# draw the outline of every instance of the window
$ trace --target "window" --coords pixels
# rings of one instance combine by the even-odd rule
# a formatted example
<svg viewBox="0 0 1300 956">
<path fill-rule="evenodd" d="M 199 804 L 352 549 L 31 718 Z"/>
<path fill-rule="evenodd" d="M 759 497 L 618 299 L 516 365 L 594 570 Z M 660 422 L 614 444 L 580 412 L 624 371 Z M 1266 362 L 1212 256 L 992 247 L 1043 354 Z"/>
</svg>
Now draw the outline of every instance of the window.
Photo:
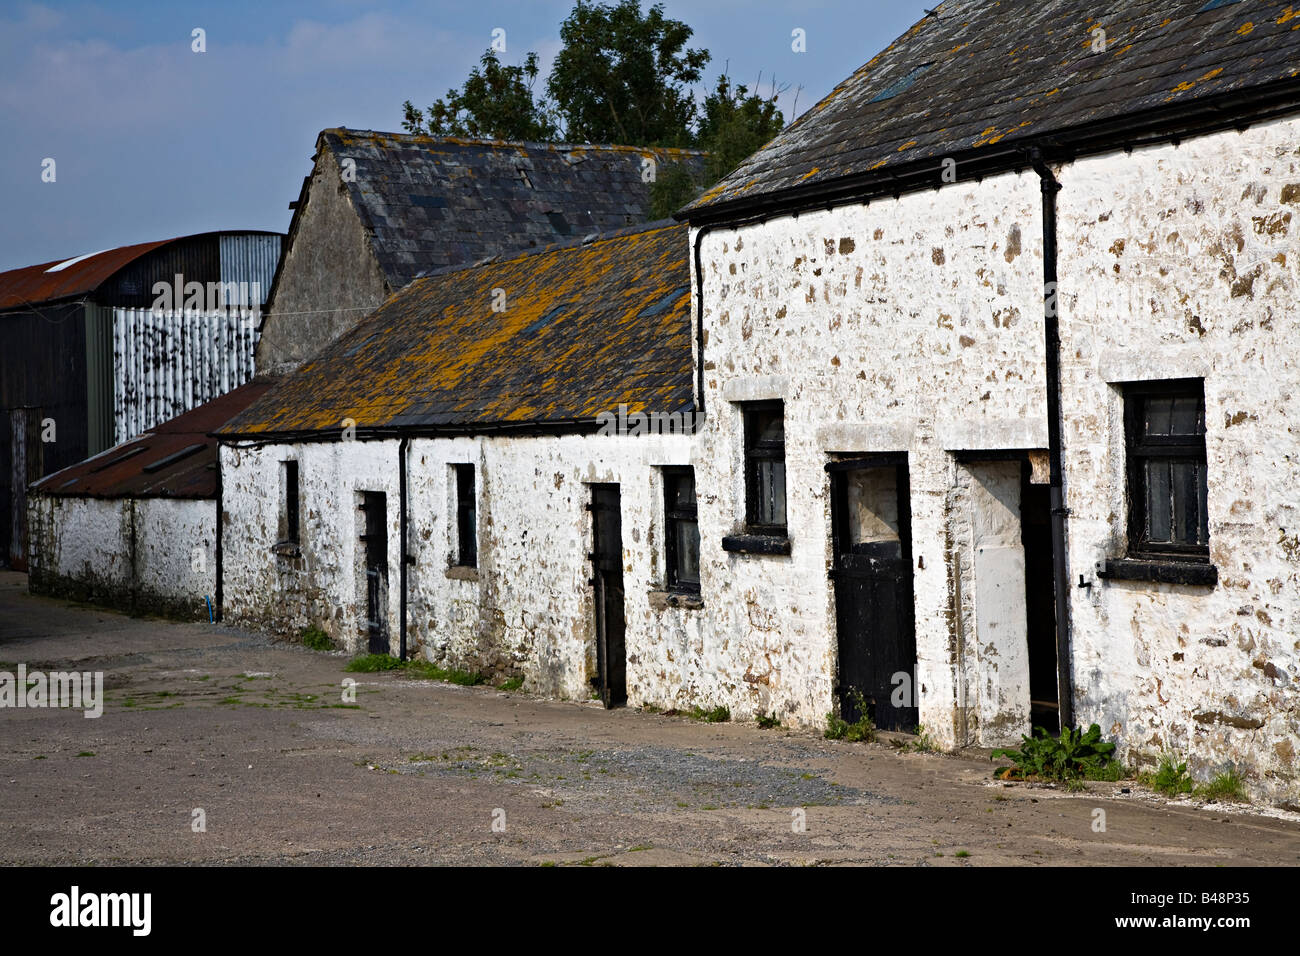
<svg viewBox="0 0 1300 956">
<path fill-rule="evenodd" d="M 700 589 L 699 561 L 700 547 L 694 473 L 692 468 L 667 468 L 663 469 L 665 492 L 667 586 L 670 591 L 698 593 Z"/>
<path fill-rule="evenodd" d="M 1134 385 L 1125 390 L 1126 435 L 1128 446 L 1129 550 L 1131 557 L 1208 561 L 1207 467 L 1203 381 L 1196 379 Z"/>
<path fill-rule="evenodd" d="M 746 499 L 746 524 L 750 532 L 778 536 L 786 535 L 785 449 L 782 402 L 747 403 L 743 406 L 744 426 Z"/>
<path fill-rule="evenodd" d="M 457 565 L 465 567 L 477 567 L 477 540 L 475 478 L 475 469 L 473 464 L 458 464 L 453 466 L 455 474 L 456 486 Z"/>
<path fill-rule="evenodd" d="M 282 542 L 295 545 L 299 543 L 300 526 L 299 519 L 300 512 L 299 463 L 295 461 L 283 461 L 284 516 L 284 531 Z"/>
</svg>

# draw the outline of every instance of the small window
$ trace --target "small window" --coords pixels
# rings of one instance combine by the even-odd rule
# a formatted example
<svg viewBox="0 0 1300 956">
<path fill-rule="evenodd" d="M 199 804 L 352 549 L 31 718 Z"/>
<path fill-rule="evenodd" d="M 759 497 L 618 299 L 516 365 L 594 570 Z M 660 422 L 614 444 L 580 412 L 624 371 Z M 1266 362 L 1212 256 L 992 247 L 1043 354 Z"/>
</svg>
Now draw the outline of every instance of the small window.
<svg viewBox="0 0 1300 956">
<path fill-rule="evenodd" d="M 668 590 L 695 593 L 700 592 L 699 554 L 700 548 L 694 473 L 692 468 L 664 468 L 667 584 Z"/>
<path fill-rule="evenodd" d="M 475 467 L 471 464 L 454 464 L 456 487 L 457 565 L 465 567 L 477 567 L 477 536 L 475 480 Z"/>
<path fill-rule="evenodd" d="M 1128 447 L 1129 553 L 1135 557 L 1209 561 L 1207 456 L 1205 438 L 1205 409 L 1203 381 L 1196 379 L 1134 385 L 1125 389 L 1126 436 Z"/>
<path fill-rule="evenodd" d="M 298 461 L 283 461 L 284 513 L 284 527 L 283 542 L 296 545 L 300 543 L 300 508 L 299 465 Z"/>
<path fill-rule="evenodd" d="M 785 445 L 784 441 L 783 404 L 779 402 L 746 403 L 743 407 L 744 427 L 746 495 L 746 523 L 751 533 L 781 536 L 786 535 Z"/>
</svg>

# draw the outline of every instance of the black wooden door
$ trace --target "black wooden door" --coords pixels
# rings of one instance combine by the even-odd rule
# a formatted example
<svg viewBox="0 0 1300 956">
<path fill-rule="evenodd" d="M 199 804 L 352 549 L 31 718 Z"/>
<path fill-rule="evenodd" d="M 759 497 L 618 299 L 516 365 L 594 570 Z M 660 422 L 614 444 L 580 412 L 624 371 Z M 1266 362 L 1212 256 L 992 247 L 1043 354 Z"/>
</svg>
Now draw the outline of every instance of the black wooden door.
<svg viewBox="0 0 1300 956">
<path fill-rule="evenodd" d="M 915 681 L 916 650 L 913 617 L 909 489 L 906 462 L 892 459 L 831 463 L 833 561 L 832 576 L 835 596 L 839 664 L 836 691 L 843 719 L 854 722 L 866 711 L 879 729 L 913 731 L 918 721 Z"/>
<path fill-rule="evenodd" d="M 362 536 L 365 550 L 365 573 L 366 579 L 368 648 L 371 653 L 390 653 L 387 619 L 388 571 L 387 556 L 388 548 L 386 494 L 377 492 L 364 492 L 362 508 L 365 516 L 365 532 Z"/>
<path fill-rule="evenodd" d="M 596 687 L 605 706 L 609 708 L 626 702 L 626 659 L 620 489 L 616 484 L 592 485 L 593 550 L 592 554 L 596 625 L 597 665 Z"/>
</svg>

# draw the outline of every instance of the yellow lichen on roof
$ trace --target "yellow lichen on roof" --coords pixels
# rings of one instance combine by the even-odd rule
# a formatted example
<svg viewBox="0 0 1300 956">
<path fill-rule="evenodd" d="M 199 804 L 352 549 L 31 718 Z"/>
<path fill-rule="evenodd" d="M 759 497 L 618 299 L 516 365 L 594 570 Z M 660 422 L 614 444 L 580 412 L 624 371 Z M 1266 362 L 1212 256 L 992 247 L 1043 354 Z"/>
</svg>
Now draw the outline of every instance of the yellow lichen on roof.
<svg viewBox="0 0 1300 956">
<path fill-rule="evenodd" d="M 1177 93 L 1188 91 L 1195 87 L 1198 83 L 1212 79 L 1223 72 L 1223 68 L 1216 68 L 1207 72 L 1195 80 L 1189 81 L 1183 81 L 1173 88 L 1172 92 Z"/>
<path fill-rule="evenodd" d="M 418 279 L 231 423 L 230 434 L 338 430 L 344 418 L 352 418 L 359 427 L 465 426 L 494 423 L 590 420 L 620 403 L 677 412 L 690 398 L 689 280 L 687 227 L 676 224 L 549 250 Z M 498 289 L 504 293 L 505 311 L 492 311 Z"/>
<path fill-rule="evenodd" d="M 815 175 L 820 171 L 820 167 L 814 167 L 800 177 L 799 176 L 799 180 L 802 181 L 806 180 Z"/>
<path fill-rule="evenodd" d="M 1297 10 L 1291 6 L 1287 6 L 1281 13 L 1275 22 L 1279 25 L 1283 25 L 1293 18 L 1300 16 L 1300 10 Z"/>
<path fill-rule="evenodd" d="M 917 145 L 917 140 L 912 140 L 907 142 L 906 142 L 899 146 L 896 151 L 898 152 L 902 152 Z"/>
<path fill-rule="evenodd" d="M 1237 29 L 1236 33 L 1243 36 L 1247 35 L 1254 30 L 1254 26 L 1253 22 L 1248 21 Z"/>
</svg>

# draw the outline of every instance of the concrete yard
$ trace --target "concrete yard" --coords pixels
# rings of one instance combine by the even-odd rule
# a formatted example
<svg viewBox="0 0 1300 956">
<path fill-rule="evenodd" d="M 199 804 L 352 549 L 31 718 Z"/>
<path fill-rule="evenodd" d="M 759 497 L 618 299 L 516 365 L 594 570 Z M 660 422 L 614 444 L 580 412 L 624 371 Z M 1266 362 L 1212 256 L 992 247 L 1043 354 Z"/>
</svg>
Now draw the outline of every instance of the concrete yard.
<svg viewBox="0 0 1300 956">
<path fill-rule="evenodd" d="M 411 680 L 396 673 L 357 674 L 356 709 L 342 705 L 345 655 L 315 652 L 232 628 L 140 618 L 29 596 L 24 575 L 0 573 L 0 669 L 103 671 L 106 703 L 98 720 L 71 709 L 1 708 L 0 862 L 12 864 L 210 863 L 241 864 L 842 864 L 953 866 L 1076 864 L 1117 865 L 1297 865 L 1300 861 L 1300 815 L 1271 809 L 1169 802 L 1132 783 L 1092 783 L 1079 795 L 1045 786 L 994 782 L 987 752 L 951 756 L 823 739 L 810 731 L 762 730 L 752 723 L 707 724 L 630 709 L 604 711 L 596 703 L 543 700 L 524 693 Z M 1105 810 L 1105 832 L 1095 832 L 1096 809 Z M 207 832 L 191 826 L 201 808 Z"/>
</svg>

